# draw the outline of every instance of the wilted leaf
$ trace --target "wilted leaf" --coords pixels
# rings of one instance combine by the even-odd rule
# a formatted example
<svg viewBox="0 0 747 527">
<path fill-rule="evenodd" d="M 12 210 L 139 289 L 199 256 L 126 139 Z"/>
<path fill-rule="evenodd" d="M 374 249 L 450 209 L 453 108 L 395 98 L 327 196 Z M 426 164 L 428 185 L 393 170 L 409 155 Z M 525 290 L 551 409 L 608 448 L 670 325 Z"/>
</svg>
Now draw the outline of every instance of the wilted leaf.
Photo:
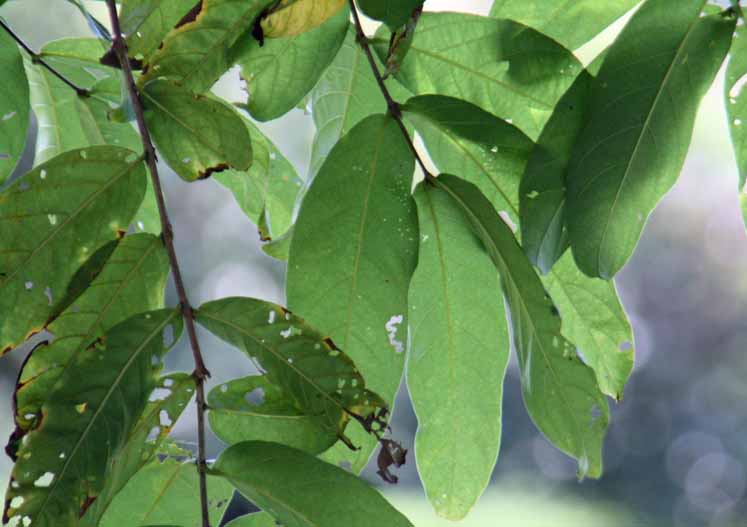
<svg viewBox="0 0 747 527">
<path fill-rule="evenodd" d="M 201 95 L 196 95 L 166 80 L 157 80 L 147 84 L 142 91 L 146 123 L 159 151 L 172 169 L 186 181 L 193 181 L 206 178 L 214 173 L 229 169 L 248 170 L 252 162 L 251 138 L 247 129 L 236 111 L 226 104 Z"/>
<path fill-rule="evenodd" d="M 127 36 L 127 44 L 129 55 L 134 58 L 147 60 L 158 48 L 164 38 L 189 11 L 198 4 L 198 0 L 128 0 L 121 3 L 120 22 L 123 33 Z"/>
<path fill-rule="evenodd" d="M 490 203 L 474 185 L 449 175 L 440 175 L 435 184 L 448 194 L 462 210 L 499 270 L 511 314 L 512 333 L 521 371 L 522 388 L 525 404 L 534 423 L 557 448 L 578 460 L 578 476 L 600 477 L 602 470 L 602 445 L 609 417 L 609 410 L 603 394 L 599 391 L 593 370 L 582 363 L 575 351 L 574 346 L 562 336 L 560 316 L 510 229 L 501 219 Z"/>
<path fill-rule="evenodd" d="M 415 190 L 421 237 L 418 265 L 409 289 L 409 317 L 411 328 L 411 350 L 407 368 L 407 383 L 418 422 L 415 444 L 418 471 L 429 500 L 439 514 L 453 520 L 463 519 L 489 483 L 501 441 L 501 413 L 504 376 L 510 347 L 506 316 L 497 272 L 480 241 L 473 233 L 458 205 L 444 191 L 424 182 Z"/>
<path fill-rule="evenodd" d="M 304 315 L 308 322 L 331 336 L 352 359 L 363 375 L 369 388 L 391 403 L 400 384 L 404 363 L 404 353 L 407 340 L 407 293 L 410 279 L 416 265 L 418 237 L 416 211 L 411 196 L 411 185 L 414 169 L 414 159 L 395 121 L 383 114 L 365 118 L 337 143 L 317 175 L 302 204 L 291 245 L 287 282 L 288 301 L 291 308 Z M 352 427 L 350 433 L 354 444 L 363 444 L 362 451 L 354 455 L 339 448 L 328 456 L 336 462 L 345 457 L 352 461 L 353 471 L 361 471 L 376 443 L 358 427 Z"/>
<path fill-rule="evenodd" d="M 342 527 L 370 525 L 372 521 L 388 527 L 413 526 L 410 522 L 387 502 L 381 495 L 362 480 L 343 470 L 290 447 L 266 442 L 252 441 L 234 445 L 223 452 L 216 463 L 212 472 L 227 479 L 244 495 L 285 525 L 304 527 Z"/>
<path fill-rule="evenodd" d="M 406 24 L 412 15 L 413 11 L 423 6 L 424 0 L 358 0 L 357 4 L 361 10 L 369 17 L 386 23 L 390 28 L 395 29 Z"/>
<path fill-rule="evenodd" d="M 695 117 L 701 99 L 711 84 L 729 48 L 736 21 L 734 15 L 720 14 L 698 17 L 706 0 L 648 0 L 635 14 L 609 51 L 593 84 L 588 121 L 575 146 L 567 180 L 568 189 L 567 218 L 570 241 L 577 264 L 586 274 L 608 279 L 615 275 L 631 256 L 647 218 L 658 202 L 677 180 L 690 144 Z"/>
<path fill-rule="evenodd" d="M 348 0 L 281 0 L 277 6 L 262 20 L 261 25 L 264 36 L 268 38 L 286 37 L 299 35 L 321 25 L 345 7 Z"/>
<path fill-rule="evenodd" d="M 0 195 L 0 283 L 0 349 L 5 351 L 24 340 L 27 334 L 41 330 L 55 312 L 47 294 L 60 299 L 80 265 L 108 241 L 118 238 L 125 232 L 143 197 L 145 190 L 145 171 L 141 160 L 133 151 L 111 146 L 95 146 L 86 149 L 64 153 L 39 166 L 19 179 Z"/>
<path fill-rule="evenodd" d="M 28 83 L 24 69 L 21 53 L 14 40 L 4 31 L 0 31 L 0 69 L 3 73 L 3 80 L 0 84 L 0 187 L 11 174 L 19 161 L 24 149 L 29 123 L 29 90 Z"/>
</svg>

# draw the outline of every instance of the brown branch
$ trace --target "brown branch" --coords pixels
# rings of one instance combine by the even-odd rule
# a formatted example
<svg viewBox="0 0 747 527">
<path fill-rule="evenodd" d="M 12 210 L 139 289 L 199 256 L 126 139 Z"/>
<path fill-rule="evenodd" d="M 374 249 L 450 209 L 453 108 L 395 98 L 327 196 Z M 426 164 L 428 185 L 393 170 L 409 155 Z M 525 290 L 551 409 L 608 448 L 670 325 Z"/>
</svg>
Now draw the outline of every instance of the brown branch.
<svg viewBox="0 0 747 527">
<path fill-rule="evenodd" d="M 0 27 L 23 49 L 31 58 L 32 63 L 40 65 L 45 68 L 56 77 L 76 92 L 79 97 L 86 97 L 90 96 L 90 91 L 78 86 L 58 71 L 42 58 L 42 55 L 36 52 L 17 34 L 13 30 L 1 17 L 0 20 Z"/>
<path fill-rule="evenodd" d="M 434 179 L 434 177 L 428 170 L 424 162 L 416 148 L 403 121 L 400 106 L 392 97 L 379 70 L 372 52 L 370 48 L 369 42 L 363 30 L 360 18 L 354 0 L 349 0 L 350 9 L 353 16 L 356 29 L 357 41 L 366 55 L 376 81 L 383 96 L 386 102 L 389 113 L 396 122 L 404 135 L 407 142 L 427 181 Z"/>
<path fill-rule="evenodd" d="M 204 380 L 210 375 L 204 363 L 197 336 L 192 306 L 188 299 L 175 249 L 173 231 L 169 218 L 157 166 L 157 160 L 154 146 L 144 118 L 143 106 L 138 93 L 128 55 L 127 46 L 123 37 L 117 12 L 115 0 L 107 0 L 112 28 L 112 48 L 116 54 L 122 70 L 145 152 L 145 159 L 150 172 L 155 193 L 162 229 L 162 238 L 167 250 L 174 280 L 193 355 L 195 366 L 193 374 L 196 386 L 198 446 L 197 462 L 199 478 L 202 523 L 203 527 L 210 527 L 206 482 L 206 473 L 207 467 L 205 447 L 205 413 L 206 407 L 204 389 Z"/>
</svg>

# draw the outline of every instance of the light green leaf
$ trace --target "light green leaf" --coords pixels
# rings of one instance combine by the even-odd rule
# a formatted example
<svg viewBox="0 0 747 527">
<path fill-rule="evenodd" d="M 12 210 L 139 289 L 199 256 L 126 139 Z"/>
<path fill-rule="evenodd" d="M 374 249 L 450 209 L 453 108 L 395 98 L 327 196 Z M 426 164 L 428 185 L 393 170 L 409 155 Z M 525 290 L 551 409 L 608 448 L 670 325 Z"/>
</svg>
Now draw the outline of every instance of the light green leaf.
<svg viewBox="0 0 747 527">
<path fill-rule="evenodd" d="M 252 39 L 250 33 L 254 21 L 266 7 L 272 4 L 274 0 L 202 0 L 201 9 L 194 19 L 172 30 L 163 41 L 162 45 L 151 57 L 148 67 L 141 78 L 141 84 L 160 77 L 167 77 L 196 93 L 205 93 L 234 63 L 235 56 L 230 48 L 241 39 Z"/>
<path fill-rule="evenodd" d="M 59 298 L 80 266 L 102 245 L 121 236 L 125 232 L 143 197 L 145 190 L 145 170 L 141 159 L 132 151 L 118 147 L 96 146 L 85 149 L 64 153 L 39 166 L 19 179 L 0 195 L 0 282 L 0 350 L 6 351 L 24 340 L 28 334 L 42 330 L 56 312 L 46 293 Z"/>
<path fill-rule="evenodd" d="M 167 458 L 163 461 L 155 460 L 144 467 L 136 474 L 115 498 L 99 525 L 103 527 L 138 527 L 152 524 L 196 526 L 201 523 L 200 495 L 197 467 L 194 460 L 178 461 L 172 458 Z M 208 476 L 207 484 L 209 517 L 212 525 L 218 525 L 233 495 L 233 486 L 222 478 Z"/>
<path fill-rule="evenodd" d="M 739 171 L 739 181 L 740 203 L 744 221 L 747 226 L 747 164 L 747 134 L 745 130 L 747 126 L 747 92 L 744 88 L 747 81 L 747 31 L 744 26 L 739 26 L 732 44 L 729 61 L 726 73 L 725 90 L 725 98 L 731 137 Z"/>
<path fill-rule="evenodd" d="M 422 13 L 411 47 L 396 76 L 414 94 L 437 94 L 460 98 L 506 120 L 512 119 L 514 124 L 532 139 L 537 138 L 559 100 L 582 68 L 572 54 L 547 37 L 514 22 L 460 13 Z M 375 40 L 377 53 L 384 58 L 388 49 L 389 39 L 380 31 Z"/>
<path fill-rule="evenodd" d="M 415 161 L 395 121 L 385 115 L 374 115 L 363 120 L 337 143 L 317 175 L 302 204 L 291 245 L 287 282 L 287 294 L 290 307 L 305 316 L 309 323 L 330 335 L 346 352 L 359 368 L 369 387 L 391 404 L 401 381 L 407 338 L 407 293 L 410 279 L 416 265 L 418 237 L 416 210 L 410 194 Z M 327 457 L 335 462 L 347 458 L 356 472 L 364 468 L 375 442 L 358 426 L 349 431 L 354 444 L 364 446 L 359 453 L 350 453 L 338 448 Z"/>
<path fill-rule="evenodd" d="M 370 525 L 372 521 L 388 527 L 412 527 L 411 523 L 385 500 L 378 492 L 350 473 L 326 463 L 298 450 L 282 445 L 263 442 L 245 442 L 230 447 L 221 454 L 212 472 L 227 479 L 244 495 L 283 524 L 296 527 L 342 527 Z"/>
<path fill-rule="evenodd" d="M 196 95 L 167 80 L 157 80 L 147 84 L 142 91 L 146 123 L 159 151 L 171 168 L 186 181 L 208 178 L 213 173 L 231 168 L 248 170 L 252 162 L 251 139 L 248 130 L 235 110 L 223 103 L 204 96 Z"/>
<path fill-rule="evenodd" d="M 23 60 L 21 53 L 14 40 L 4 31 L 0 31 L 0 69 L 3 73 L 3 80 L 0 84 L 0 187 L 11 174 L 19 161 L 24 149 L 29 123 L 30 104 L 28 83 L 24 69 Z"/>
<path fill-rule="evenodd" d="M 182 321 L 177 310 L 161 310 L 138 315 L 116 326 L 89 348 L 89 352 L 77 357 L 74 364 L 61 376 L 55 388 L 43 406 L 44 419 L 26 435 L 21 445 L 6 496 L 6 513 L 8 518 L 28 516 L 36 527 L 75 525 L 81 515 L 104 487 L 110 460 L 121 449 L 146 405 L 151 392 L 156 386 L 161 357 L 165 353 L 164 336 L 167 327 L 179 327 Z"/>
<path fill-rule="evenodd" d="M 223 340 L 238 348 L 256 362 L 270 384 L 282 390 L 283 398 L 296 414 L 308 417 L 306 422 L 325 432 L 325 438 L 317 438 L 320 442 L 330 444 L 334 442 L 333 437 L 344 438 L 344 431 L 353 414 L 361 418 L 376 418 L 386 405 L 378 396 L 366 389 L 366 382 L 348 356 L 341 352 L 329 338 L 280 306 L 259 300 L 239 297 L 219 300 L 205 304 L 196 312 L 196 319 L 201 325 Z"/>
<path fill-rule="evenodd" d="M 240 207 L 255 225 L 259 225 L 264 212 L 264 223 L 269 227 L 269 234 L 273 239 L 281 236 L 291 227 L 295 203 L 303 182 L 293 166 L 269 139 L 261 132 L 259 128 L 246 118 L 242 118 L 251 138 L 251 148 L 253 155 L 252 167 L 247 171 L 228 170 L 215 175 L 215 179 L 231 191 Z"/>
<path fill-rule="evenodd" d="M 511 19 L 531 27 L 547 35 L 569 49 L 574 50 L 594 37 L 636 5 L 641 0 L 606 0 L 602 3 L 598 0 L 531 0 L 495 0 L 489 15 L 496 17 Z"/>
<path fill-rule="evenodd" d="M 139 234 L 124 238 L 117 246 L 101 271 L 95 278 L 88 289 L 69 306 L 47 328 L 56 337 L 51 344 L 35 349 L 23 366 L 15 396 L 16 400 L 16 424 L 26 431 L 42 418 L 40 411 L 51 390 L 65 370 L 75 364 L 76 358 L 88 348 L 93 341 L 115 325 L 139 313 L 160 308 L 164 306 L 164 291 L 169 268 L 166 252 L 160 239 L 151 235 Z"/>
<path fill-rule="evenodd" d="M 127 44 L 129 56 L 147 60 L 158 48 L 164 38 L 177 24 L 196 4 L 196 0 L 124 0 L 120 10 L 120 22 L 123 34 L 127 35 Z"/>
<path fill-rule="evenodd" d="M 418 265 L 409 289 L 409 317 L 411 328 L 411 349 L 407 369 L 407 384 L 418 420 L 415 448 L 418 471 L 429 500 L 439 515 L 456 521 L 464 518 L 488 485 L 497 458 L 501 440 L 501 416 L 503 385 L 510 347 L 506 316 L 497 271 L 457 204 L 443 191 L 424 182 L 415 190 L 421 237 Z"/>
<path fill-rule="evenodd" d="M 262 512 L 246 515 L 235 519 L 224 526 L 226 527 L 278 527 L 279 523 L 269 514 Z"/>
<path fill-rule="evenodd" d="M 303 450 L 313 454 L 318 454 L 330 447 L 337 441 L 336 429 L 320 426 L 318 417 L 304 413 L 282 389 L 268 380 L 265 375 L 256 375 L 234 380 L 213 389 L 209 395 L 208 402 L 210 407 L 209 418 L 210 425 L 214 434 L 229 445 L 250 440 L 261 440 L 279 443 Z"/>
<path fill-rule="evenodd" d="M 295 228 L 291 227 L 280 237 L 272 240 L 269 242 L 262 245 L 262 250 L 268 255 L 278 260 L 287 261 L 289 257 L 290 248 Z"/>
<path fill-rule="evenodd" d="M 248 110 L 255 119 L 262 121 L 272 120 L 283 115 L 294 108 L 312 89 L 336 55 L 344 39 L 349 23 L 349 9 L 345 7 L 319 27 L 297 36 L 268 39 L 262 44 L 254 40 L 245 40 L 239 55 L 239 63 L 241 67 L 241 76 L 246 82 L 249 95 Z"/>
<path fill-rule="evenodd" d="M 299 35 L 321 25 L 345 7 L 347 0 L 281 0 L 277 6 L 262 20 L 261 27 L 266 38 L 275 38 Z"/>
<path fill-rule="evenodd" d="M 558 312 L 510 229 L 501 219 L 476 186 L 450 175 L 440 175 L 435 184 L 447 193 L 460 207 L 501 274 L 504 291 L 510 308 L 514 343 L 518 355 L 524 401 L 532 419 L 541 432 L 559 449 L 577 460 L 579 477 L 599 477 L 602 472 L 602 445 L 609 417 L 609 409 L 603 394 L 599 391 L 593 370 L 582 363 L 578 357 L 572 344 L 561 335 L 561 320 Z"/>
<path fill-rule="evenodd" d="M 701 99 L 711 84 L 729 48 L 736 22 L 734 15 L 720 14 L 698 17 L 706 0 L 649 0 L 638 10 L 611 48 L 593 84 L 588 121 L 575 147 L 568 175 L 567 218 L 570 241 L 577 264 L 586 274 L 608 279 L 615 275 L 631 256 L 647 218 L 658 202 L 677 180 L 690 144 L 695 117 Z"/>
<path fill-rule="evenodd" d="M 369 17 L 381 21 L 387 24 L 390 28 L 395 29 L 406 24 L 415 9 L 422 8 L 424 0 L 358 0 L 358 7 Z"/>
</svg>

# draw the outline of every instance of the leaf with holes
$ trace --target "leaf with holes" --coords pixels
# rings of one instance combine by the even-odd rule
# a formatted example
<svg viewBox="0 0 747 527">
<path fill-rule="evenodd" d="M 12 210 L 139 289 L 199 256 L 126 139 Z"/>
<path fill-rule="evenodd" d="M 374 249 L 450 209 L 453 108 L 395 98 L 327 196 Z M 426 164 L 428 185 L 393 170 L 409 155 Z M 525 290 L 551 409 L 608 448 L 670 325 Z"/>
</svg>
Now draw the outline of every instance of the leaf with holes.
<svg viewBox="0 0 747 527">
<path fill-rule="evenodd" d="M 146 122 L 159 151 L 171 168 L 187 182 L 208 178 L 214 173 L 229 169 L 248 170 L 252 162 L 252 152 L 249 132 L 236 111 L 224 103 L 204 96 L 196 95 L 166 80 L 157 80 L 147 84 L 142 91 Z"/>
<path fill-rule="evenodd" d="M 75 524 L 104 487 L 110 459 L 122 448 L 146 405 L 151 391 L 156 387 L 161 357 L 165 353 L 164 332 L 168 326 L 177 327 L 182 323 L 179 311 L 163 310 L 138 315 L 116 326 L 89 347 L 61 377 L 42 408 L 43 417 L 26 436 L 19 450 L 6 497 L 5 520 L 27 517 L 38 527 L 49 527 L 65 524 Z"/>
<path fill-rule="evenodd" d="M 126 230 L 142 200 L 145 189 L 145 171 L 141 159 L 132 151 L 117 147 L 97 146 L 62 154 L 24 175 L 0 195 L 0 282 L 0 350 L 6 351 L 24 340 L 26 336 L 45 327 L 57 313 L 47 294 L 61 296 L 80 265 L 102 245 L 121 236 Z"/>
<path fill-rule="evenodd" d="M 618 272 L 632 255 L 648 215 L 677 180 L 690 144 L 695 118 L 700 101 L 710 86 L 729 48 L 737 18 L 728 12 L 699 17 L 706 0 L 663 0 L 646 2 L 635 14 L 609 51 L 593 84 L 589 112 L 589 120 L 575 145 L 567 180 L 567 219 L 570 243 L 578 266 L 588 275 L 609 279 Z"/>
<path fill-rule="evenodd" d="M 514 344 L 518 355 L 524 401 L 532 419 L 541 432 L 559 449 L 577 460 L 579 477 L 599 477 L 602 472 L 602 445 L 609 417 L 608 404 L 597 386 L 593 370 L 582 363 L 571 344 L 562 336 L 560 316 L 530 263 L 512 233 L 477 187 L 454 176 L 440 175 L 435 184 L 451 197 L 460 208 L 482 242 L 501 275 L 505 295 L 510 309 Z"/>
<path fill-rule="evenodd" d="M 401 381 L 407 337 L 407 290 L 417 261 L 418 233 L 416 212 L 411 193 L 414 162 L 412 154 L 395 121 L 383 114 L 365 118 L 337 143 L 317 175 L 302 204 L 291 245 L 287 279 L 287 294 L 290 307 L 305 316 L 310 323 L 332 337 L 351 358 L 360 370 L 368 386 L 391 405 Z M 349 453 L 339 447 L 327 457 L 334 462 L 346 459 L 352 462 L 354 471 L 361 471 L 376 443 L 358 427 L 350 431 L 354 443 L 364 445 L 359 453 Z"/>
<path fill-rule="evenodd" d="M 407 384 L 418 421 L 415 443 L 418 471 L 429 500 L 439 515 L 456 521 L 464 518 L 488 485 L 500 447 L 503 383 L 510 347 L 506 316 L 497 272 L 480 241 L 473 233 L 458 205 L 443 191 L 427 183 L 422 183 L 415 192 L 421 235 L 418 265 L 409 289 L 409 317 L 411 328 L 411 349 L 407 367 Z"/>
<path fill-rule="evenodd" d="M 19 161 L 24 149 L 29 125 L 29 88 L 20 50 L 13 39 L 3 31 L 0 31 L 0 69 L 3 73 L 3 81 L 0 85 L 0 187 L 12 173 Z"/>
<path fill-rule="evenodd" d="M 347 0 L 281 0 L 260 23 L 265 38 L 274 38 L 296 36 L 318 27 L 335 15 L 347 5 Z"/>
<path fill-rule="evenodd" d="M 270 382 L 266 375 L 256 375 L 233 380 L 215 388 L 210 392 L 208 400 L 210 410 L 208 415 L 211 429 L 218 437 L 229 445 L 250 440 L 261 440 L 279 443 L 303 450 L 313 454 L 319 454 L 333 445 L 337 440 L 337 430 L 320 425 L 318 417 L 300 410 L 294 400 L 285 393 L 281 387 Z"/>
<path fill-rule="evenodd" d="M 395 509 L 374 489 L 360 479 L 349 473 L 301 451 L 286 446 L 266 442 L 252 441 L 240 443 L 229 448 L 222 453 L 211 472 L 228 480 L 244 495 L 283 524 L 301 527 L 347 527 L 351 525 L 370 525 L 373 517 L 379 523 L 388 527 L 412 527 L 411 523 Z"/>
</svg>

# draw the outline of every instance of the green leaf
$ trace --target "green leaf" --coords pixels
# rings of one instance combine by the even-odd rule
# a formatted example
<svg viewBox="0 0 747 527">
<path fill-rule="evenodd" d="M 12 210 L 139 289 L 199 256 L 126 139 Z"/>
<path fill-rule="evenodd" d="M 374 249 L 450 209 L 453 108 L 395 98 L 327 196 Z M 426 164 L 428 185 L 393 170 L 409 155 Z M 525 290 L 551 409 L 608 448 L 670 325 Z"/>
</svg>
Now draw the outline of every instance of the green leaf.
<svg viewBox="0 0 747 527">
<path fill-rule="evenodd" d="M 407 384 L 418 420 L 415 448 L 418 471 L 429 499 L 438 514 L 452 520 L 463 519 L 488 485 L 498 454 L 501 438 L 501 415 L 503 384 L 510 347 L 506 316 L 497 272 L 480 241 L 473 233 L 458 205 L 444 191 L 424 182 L 415 192 L 421 235 L 418 265 L 409 289 L 409 317 L 411 328 L 411 349 L 407 369 Z"/>
<path fill-rule="evenodd" d="M 412 15 L 413 11 L 423 6 L 424 0 L 358 0 L 357 4 L 361 10 L 369 17 L 383 22 L 393 29 L 395 29 L 406 24 Z"/>
<path fill-rule="evenodd" d="M 221 454 L 212 472 L 227 479 L 244 495 L 283 524 L 301 527 L 342 527 L 370 525 L 372 521 L 388 527 L 413 526 L 410 522 L 387 502 L 378 492 L 350 473 L 326 463 L 298 450 L 278 444 L 262 442 L 245 442 L 230 447 Z"/>
<path fill-rule="evenodd" d="M 104 486 L 111 457 L 122 448 L 156 385 L 161 358 L 165 351 L 164 336 L 167 327 L 180 326 L 181 319 L 177 310 L 164 310 L 138 315 L 116 326 L 89 348 L 89 352 L 78 357 L 75 362 L 60 378 L 55 388 L 43 406 L 44 419 L 23 439 L 6 497 L 6 516 L 13 523 L 13 517 L 29 517 L 35 526 L 44 527 L 75 524 Z"/>
<path fill-rule="evenodd" d="M 297 36 L 268 39 L 262 45 L 254 40 L 246 40 L 238 54 L 241 68 L 241 76 L 245 81 L 249 95 L 248 110 L 255 119 L 262 121 L 272 120 L 283 115 L 294 108 L 312 89 L 336 55 L 342 44 L 349 24 L 349 9 L 346 7 L 319 27 Z"/>
<path fill-rule="evenodd" d="M 303 314 L 309 323 L 329 334 L 354 361 L 371 389 L 392 404 L 402 376 L 407 338 L 407 293 L 410 279 L 416 265 L 418 237 L 416 210 L 411 197 L 411 185 L 414 169 L 413 156 L 395 121 L 383 114 L 365 118 L 337 143 L 317 175 L 302 204 L 291 245 L 287 279 L 287 297 L 291 309 Z M 351 461 L 354 471 L 360 471 L 365 465 L 376 442 L 356 426 L 351 432 L 353 442 L 364 447 L 355 455 L 339 448 L 327 458 L 337 461 L 344 457 Z"/>
<path fill-rule="evenodd" d="M 166 524 L 195 526 L 201 523 L 199 483 L 197 468 L 195 460 L 179 461 L 172 458 L 167 458 L 162 461 L 155 460 L 141 469 L 115 498 L 99 525 L 103 527 L 138 527 L 151 524 Z M 208 476 L 207 484 L 209 517 L 212 525 L 218 525 L 231 500 L 233 493 L 233 486 L 222 478 Z"/>
<path fill-rule="evenodd" d="M 296 36 L 318 27 L 335 15 L 346 6 L 347 0 L 281 0 L 261 22 L 261 27 L 266 38 L 274 38 Z"/>
<path fill-rule="evenodd" d="M 261 440 L 279 443 L 303 450 L 313 454 L 318 454 L 330 447 L 337 441 L 336 429 L 320 426 L 318 417 L 305 413 L 281 387 L 274 384 L 263 375 L 256 375 L 233 380 L 215 388 L 210 392 L 208 401 L 210 407 L 209 420 L 212 431 L 223 441 L 230 445 L 249 440 Z"/>
<path fill-rule="evenodd" d="M 259 364 L 261 371 L 266 372 L 267 381 L 282 391 L 282 399 L 298 415 L 307 416 L 306 422 L 325 432 L 325 438 L 316 438 L 323 443 L 334 443 L 333 436 L 342 438 L 351 413 L 363 418 L 376 417 L 385 405 L 378 396 L 366 389 L 366 382 L 348 356 L 341 352 L 329 338 L 280 306 L 259 300 L 235 297 L 206 303 L 196 313 L 197 321 L 216 336 L 238 348 Z"/>
<path fill-rule="evenodd" d="M 290 249 L 295 228 L 291 227 L 281 236 L 272 240 L 269 242 L 262 245 L 263 252 L 275 259 L 282 261 L 288 261 Z"/>
<path fill-rule="evenodd" d="M 195 18 L 172 30 L 166 37 L 157 51 L 152 55 L 147 69 L 141 78 L 141 84 L 160 77 L 170 78 L 189 90 L 199 93 L 207 92 L 213 85 L 235 62 L 231 47 L 241 39 L 252 39 L 250 33 L 254 21 L 266 7 L 273 3 L 273 0 L 202 0 L 201 7 Z"/>
<path fill-rule="evenodd" d="M 123 34 L 127 35 L 127 44 L 129 56 L 147 60 L 158 48 L 165 37 L 174 27 L 196 4 L 196 0 L 124 0 L 120 10 L 120 22 Z"/>
<path fill-rule="evenodd" d="M 0 69 L 3 73 L 3 81 L 0 85 L 0 187 L 12 173 L 20 159 L 24 149 L 29 123 L 30 104 L 28 83 L 24 69 L 23 60 L 21 53 L 15 42 L 9 35 L 2 31 L 0 35 Z"/>
<path fill-rule="evenodd" d="M 607 0 L 603 2 L 596 0 L 575 0 L 571 1 L 545 0 L 495 0 L 489 15 L 496 17 L 511 19 L 533 28 L 547 35 L 567 48 L 574 50 L 590 40 L 635 6 L 640 0 Z"/>
<path fill-rule="evenodd" d="M 93 341 L 115 325 L 139 313 L 163 307 L 165 286 L 169 268 L 166 252 L 160 239 L 151 235 L 139 234 L 124 238 L 117 246 L 101 271 L 85 292 L 54 321 L 47 328 L 56 337 L 50 345 L 35 349 L 26 362 L 21 372 L 16 393 L 16 422 L 21 429 L 27 430 L 42 417 L 40 413 L 41 407 L 62 373 L 74 364 L 78 356 L 86 351 Z"/>
<path fill-rule="evenodd" d="M 235 519 L 224 526 L 226 527 L 278 527 L 278 522 L 269 514 L 262 512 L 246 515 Z"/>
<path fill-rule="evenodd" d="M 561 334 L 561 320 L 558 312 L 510 229 L 501 219 L 477 187 L 454 176 L 440 175 L 435 184 L 454 199 L 472 225 L 476 235 L 480 238 L 501 275 L 504 291 L 510 308 L 514 343 L 518 356 L 525 404 L 533 421 L 543 434 L 559 449 L 577 460 L 579 477 L 600 477 L 602 470 L 602 444 L 609 417 L 609 409 L 603 394 L 599 391 L 593 370 L 582 363 L 571 344 Z"/>
<path fill-rule="evenodd" d="M 248 171 L 227 170 L 216 175 L 215 179 L 231 191 L 240 207 L 255 225 L 260 225 L 262 218 L 269 228 L 269 234 L 273 239 L 282 235 L 289 229 L 292 223 L 294 207 L 303 182 L 293 166 L 269 139 L 248 119 L 242 118 L 251 138 L 251 148 L 253 155 L 252 165 Z"/>
<path fill-rule="evenodd" d="M 133 151 L 111 146 L 95 146 L 86 149 L 64 153 L 24 175 L 0 195 L 0 277 L 0 350 L 6 351 L 24 340 L 28 334 L 42 330 L 55 312 L 46 293 L 59 298 L 82 263 L 106 242 L 118 238 L 125 232 L 143 197 L 145 189 L 145 170 L 141 159 Z"/>
<path fill-rule="evenodd" d="M 744 87 L 747 82 L 747 31 L 743 25 L 737 28 L 731 49 L 730 58 L 726 72 L 725 91 L 725 96 L 730 132 L 739 171 L 739 180 L 740 202 L 744 222 L 747 226 L 747 134 L 745 130 L 747 123 L 747 99 Z"/>
<path fill-rule="evenodd" d="M 437 94 L 460 98 L 504 119 L 512 119 L 514 124 L 532 139 L 537 138 L 558 101 L 569 87 L 582 67 L 572 54 L 547 37 L 514 22 L 460 13 L 422 13 L 411 47 L 396 76 L 414 94 Z M 374 41 L 380 57 L 386 57 L 389 40 L 381 30 Z"/>
<path fill-rule="evenodd" d="M 513 210 L 521 178 L 534 143 L 515 127 L 472 104 L 450 97 L 434 95 L 425 95 L 412 98 L 401 108 L 405 116 L 415 127 L 423 139 L 430 156 L 442 172 L 462 174 L 463 178 L 477 185 L 497 210 Z"/>
<path fill-rule="evenodd" d="M 701 99 L 711 84 L 729 48 L 736 21 L 734 15 L 720 14 L 699 17 L 705 0 L 649 0 L 636 13 L 611 48 L 593 84 L 588 121 L 575 147 L 567 180 L 568 190 L 567 217 L 569 237 L 575 258 L 581 270 L 589 275 L 608 279 L 615 275 L 631 256 L 649 213 L 677 180 L 690 144 L 695 117 Z"/>
<path fill-rule="evenodd" d="M 205 179 L 214 173 L 230 168 L 248 170 L 252 162 L 251 139 L 248 130 L 235 110 L 223 103 L 204 96 L 196 95 L 167 80 L 157 80 L 147 84 L 142 91 L 146 123 L 159 151 L 171 168 L 186 181 Z"/>
</svg>

